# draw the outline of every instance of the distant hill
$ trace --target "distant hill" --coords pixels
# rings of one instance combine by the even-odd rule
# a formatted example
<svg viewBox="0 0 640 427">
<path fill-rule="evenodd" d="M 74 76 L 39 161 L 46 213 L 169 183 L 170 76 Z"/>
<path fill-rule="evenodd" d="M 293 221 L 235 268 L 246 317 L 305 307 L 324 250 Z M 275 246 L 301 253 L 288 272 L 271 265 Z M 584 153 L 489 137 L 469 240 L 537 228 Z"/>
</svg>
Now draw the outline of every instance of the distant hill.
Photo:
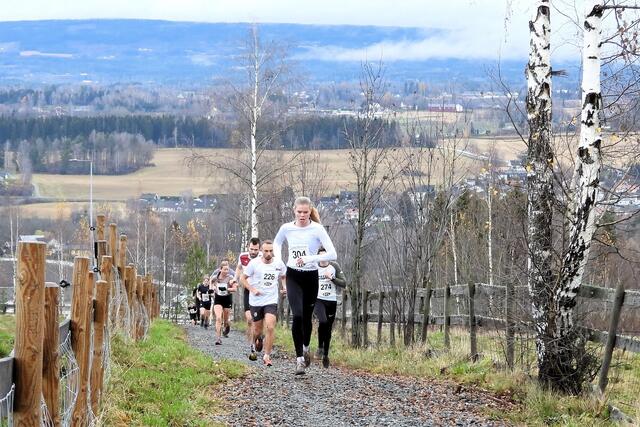
<svg viewBox="0 0 640 427">
<path fill-rule="evenodd" d="M 25 84 L 93 83 L 106 84 L 118 82 L 194 86 L 208 85 L 217 77 L 228 75 L 233 65 L 232 56 L 237 53 L 249 24 L 198 23 L 143 20 L 63 20 L 48 21 L 0 22 L 0 84 Z M 314 59 L 313 52 L 322 47 L 334 47 L 340 49 L 360 48 L 381 42 L 422 40 L 436 31 L 414 28 L 359 26 L 327 26 L 280 24 L 260 24 L 262 38 L 275 40 L 292 45 L 292 53 L 305 75 L 317 82 L 356 80 L 360 69 L 360 61 L 339 61 Z M 487 69 L 496 66 L 495 60 L 483 62 L 444 58 L 425 61 L 403 61 L 385 62 L 387 79 L 398 84 L 410 79 L 440 83 L 456 81 L 466 88 L 486 88 L 489 84 Z M 508 82 L 523 84 L 524 61 L 507 61 L 502 63 L 503 76 Z"/>
</svg>

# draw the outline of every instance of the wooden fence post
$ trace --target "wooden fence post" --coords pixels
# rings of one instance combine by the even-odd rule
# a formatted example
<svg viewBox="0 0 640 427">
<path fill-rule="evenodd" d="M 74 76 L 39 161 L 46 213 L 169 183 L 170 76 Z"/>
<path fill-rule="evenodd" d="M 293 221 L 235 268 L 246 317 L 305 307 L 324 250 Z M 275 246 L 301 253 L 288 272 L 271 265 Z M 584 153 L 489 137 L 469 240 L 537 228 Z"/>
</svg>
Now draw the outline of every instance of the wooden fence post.
<svg viewBox="0 0 640 427">
<path fill-rule="evenodd" d="M 127 235 L 121 234 L 119 239 L 119 243 L 117 263 L 117 267 L 120 273 L 120 277 L 124 277 L 125 271 L 126 265 L 126 259 Z"/>
<path fill-rule="evenodd" d="M 73 289 L 71 319 L 71 342 L 74 353 L 79 366 L 79 384 L 78 393 L 71 420 L 71 425 L 79 427 L 88 425 L 88 398 L 90 371 L 91 319 L 93 301 L 94 279 L 93 272 L 88 270 L 90 262 L 89 258 L 75 257 L 74 264 L 72 288 Z"/>
<path fill-rule="evenodd" d="M 390 346 L 395 346 L 395 335 L 396 319 L 397 299 L 397 295 L 398 295 L 396 290 L 389 291 L 389 296 L 391 304 L 390 315 Z"/>
<path fill-rule="evenodd" d="M 446 349 L 450 349 L 450 286 L 448 282 L 445 284 L 444 295 L 444 303 L 443 301 L 444 309 L 444 322 L 443 320 L 444 328 L 444 344 Z"/>
<path fill-rule="evenodd" d="M 432 286 L 431 281 L 427 281 L 425 291 L 425 296 L 423 302 L 423 314 L 422 331 L 421 340 L 423 344 L 427 341 L 428 333 L 428 329 L 430 322 L 430 314 L 432 291 Z"/>
<path fill-rule="evenodd" d="M 505 333 L 506 337 L 506 360 L 509 369 L 514 369 L 515 337 L 515 328 L 514 313 L 515 299 L 513 283 L 509 280 L 507 280 L 505 294 L 505 311 L 506 329 Z"/>
<path fill-rule="evenodd" d="M 601 392 L 604 392 L 608 383 L 608 374 L 616 341 L 617 328 L 623 304 L 624 304 L 625 292 L 623 282 L 619 281 L 616 288 L 614 296 L 613 306 L 607 340 L 605 347 L 603 361 L 599 376 L 599 380 L 598 385 Z"/>
<path fill-rule="evenodd" d="M 144 298 L 145 306 L 150 324 L 153 317 L 153 311 L 152 307 L 153 307 L 152 295 L 151 276 L 150 274 L 146 274 L 144 278 Z"/>
<path fill-rule="evenodd" d="M 104 371 L 103 360 L 103 350 L 105 335 L 105 331 L 108 326 L 108 313 L 110 284 L 104 280 L 98 280 L 96 284 L 95 313 L 93 321 L 94 330 L 93 343 L 93 349 L 90 380 L 91 392 L 91 406 L 94 414 L 98 414 L 103 385 L 103 375 Z"/>
<path fill-rule="evenodd" d="M 16 289 L 16 314 L 14 356 L 15 381 L 16 387 L 15 391 L 14 420 L 16 426 L 39 426 L 41 419 L 41 396 L 42 390 L 44 315 L 43 310 L 45 291 L 45 260 L 46 244 L 41 242 L 18 242 L 18 267 Z"/>
<path fill-rule="evenodd" d="M 117 224 L 113 223 L 109 223 L 109 234 L 108 238 L 109 244 L 109 254 L 112 258 L 114 265 L 117 259 L 118 245 Z"/>
<path fill-rule="evenodd" d="M 344 340 L 346 336 L 347 312 L 348 298 L 348 290 L 345 288 L 342 293 L 342 309 L 341 314 L 342 312 L 341 327 L 341 338 Z"/>
<path fill-rule="evenodd" d="M 143 291 L 142 276 L 136 274 L 135 281 L 135 294 L 134 299 L 136 308 L 137 318 L 135 331 L 135 340 L 137 341 L 141 339 L 143 335 L 143 327 L 142 329 L 143 321 L 142 311 L 143 301 Z"/>
<path fill-rule="evenodd" d="M 44 327 L 43 352 L 43 377 L 42 392 L 53 426 L 60 426 L 59 401 L 60 369 L 59 336 L 58 306 L 59 306 L 60 287 L 55 283 L 47 282 L 45 286 Z"/>
<path fill-rule="evenodd" d="M 383 322 L 384 310 L 384 303 L 385 293 L 386 292 L 382 291 L 379 294 L 378 315 L 377 332 L 377 345 L 379 346 L 381 342 L 382 326 Z"/>
<path fill-rule="evenodd" d="M 468 285 L 468 301 L 469 313 L 468 315 L 470 339 L 470 356 L 472 361 L 476 361 L 478 359 L 477 340 L 477 329 L 475 313 L 475 293 L 476 287 L 475 283 L 470 282 Z"/>
<path fill-rule="evenodd" d="M 104 214 L 98 214 L 96 217 L 96 241 L 105 240 L 105 235 L 106 215 Z"/>
<path fill-rule="evenodd" d="M 362 313 L 363 335 L 363 343 L 364 347 L 368 347 L 369 343 L 368 331 L 369 313 L 369 299 L 370 291 L 366 289 L 363 293 Z"/>
<path fill-rule="evenodd" d="M 136 322 L 136 318 L 134 310 L 135 307 L 133 297 L 135 293 L 135 267 L 132 265 L 128 265 L 123 269 L 124 275 L 124 279 L 125 287 L 127 298 L 127 303 L 129 310 L 129 326 L 131 329 L 127 332 L 130 337 L 134 338 L 134 334 Z"/>
</svg>

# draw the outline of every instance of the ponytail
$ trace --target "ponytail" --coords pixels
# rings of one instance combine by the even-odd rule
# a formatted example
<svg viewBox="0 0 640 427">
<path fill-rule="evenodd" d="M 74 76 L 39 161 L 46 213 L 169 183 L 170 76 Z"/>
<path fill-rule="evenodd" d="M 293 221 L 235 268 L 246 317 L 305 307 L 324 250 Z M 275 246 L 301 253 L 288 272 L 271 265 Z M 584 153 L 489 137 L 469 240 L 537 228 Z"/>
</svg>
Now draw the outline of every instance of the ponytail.
<svg viewBox="0 0 640 427">
<path fill-rule="evenodd" d="M 311 206 L 310 209 L 310 217 L 311 221 L 321 224 L 320 216 L 318 211 L 316 208 L 316 207 Z"/>
</svg>

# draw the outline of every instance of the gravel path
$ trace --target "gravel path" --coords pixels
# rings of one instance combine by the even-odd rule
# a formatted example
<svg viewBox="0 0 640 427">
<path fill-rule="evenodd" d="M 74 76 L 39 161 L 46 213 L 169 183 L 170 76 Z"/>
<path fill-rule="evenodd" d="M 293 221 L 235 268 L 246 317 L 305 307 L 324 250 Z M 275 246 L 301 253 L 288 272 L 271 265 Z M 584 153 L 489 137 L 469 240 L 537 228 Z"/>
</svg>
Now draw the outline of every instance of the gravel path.
<svg viewBox="0 0 640 427">
<path fill-rule="evenodd" d="M 481 414 L 482 408 L 507 407 L 484 392 L 465 388 L 449 382 L 440 382 L 376 375 L 335 367 L 324 369 L 314 361 L 304 376 L 294 376 L 294 355 L 283 354 L 275 349 L 272 355 L 273 367 L 264 367 L 260 356 L 255 363 L 248 359 L 248 348 L 242 332 L 232 330 L 228 338 L 223 338 L 223 345 L 214 345 L 214 331 L 191 326 L 185 326 L 190 344 L 217 359 L 226 358 L 240 361 L 251 367 L 248 375 L 227 385 L 226 392 L 228 405 L 226 414 L 217 420 L 229 426 L 286 426 L 290 425 L 315 426 L 494 426 L 506 424 L 489 420 Z"/>
</svg>

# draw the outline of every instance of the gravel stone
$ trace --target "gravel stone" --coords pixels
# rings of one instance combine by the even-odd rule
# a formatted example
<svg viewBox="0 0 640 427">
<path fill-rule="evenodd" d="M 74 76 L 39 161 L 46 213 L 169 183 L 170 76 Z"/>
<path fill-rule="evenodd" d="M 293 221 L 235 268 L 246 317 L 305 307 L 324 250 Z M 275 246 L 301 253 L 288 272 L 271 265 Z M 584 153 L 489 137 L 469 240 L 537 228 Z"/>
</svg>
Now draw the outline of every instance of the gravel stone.
<svg viewBox="0 0 640 427">
<path fill-rule="evenodd" d="M 368 426 L 505 426 L 506 422 L 490 420 L 482 412 L 483 408 L 510 410 L 511 405 L 487 394 L 483 391 L 459 386 L 450 382 L 371 374 L 339 367 L 322 368 L 320 361 L 314 360 L 303 376 L 294 376 L 295 357 L 275 349 L 272 353 L 273 367 L 266 367 L 262 361 L 262 353 L 254 363 L 248 359 L 249 348 L 243 333 L 232 329 L 228 338 L 223 338 L 223 345 L 215 346 L 215 331 L 189 325 L 185 327 L 190 344 L 216 359 L 228 359 L 240 361 L 250 367 L 249 372 L 245 377 L 231 381 L 225 387 L 226 402 L 225 413 L 215 420 L 230 426 Z"/>
</svg>

